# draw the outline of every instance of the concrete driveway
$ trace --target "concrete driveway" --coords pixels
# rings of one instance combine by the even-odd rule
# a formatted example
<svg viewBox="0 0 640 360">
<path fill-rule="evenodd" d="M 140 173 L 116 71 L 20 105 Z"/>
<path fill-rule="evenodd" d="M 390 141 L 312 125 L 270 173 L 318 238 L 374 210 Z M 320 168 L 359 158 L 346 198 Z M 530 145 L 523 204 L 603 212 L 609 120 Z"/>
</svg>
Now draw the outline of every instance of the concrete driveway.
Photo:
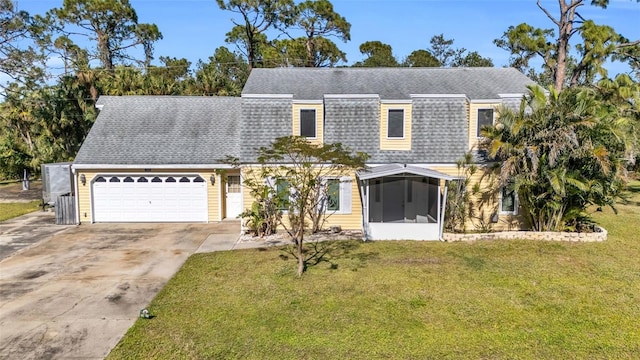
<svg viewBox="0 0 640 360">
<path fill-rule="evenodd" d="M 0 261 L 0 359 L 103 359 L 116 344 L 138 317 L 141 309 L 145 308 L 189 256 L 202 247 L 204 251 L 227 250 L 235 248 L 239 227 L 237 222 L 211 224 L 101 224 L 73 226 L 42 239 Z M 15 235 L 19 230 L 12 228 Z"/>
</svg>

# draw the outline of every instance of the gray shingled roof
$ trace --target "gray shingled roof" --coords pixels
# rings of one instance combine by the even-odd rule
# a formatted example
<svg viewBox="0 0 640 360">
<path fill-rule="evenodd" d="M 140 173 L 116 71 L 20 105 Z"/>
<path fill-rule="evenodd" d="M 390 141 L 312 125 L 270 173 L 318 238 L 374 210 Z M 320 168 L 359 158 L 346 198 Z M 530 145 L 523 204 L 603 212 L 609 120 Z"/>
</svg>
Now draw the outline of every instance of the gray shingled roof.
<svg viewBox="0 0 640 360">
<path fill-rule="evenodd" d="M 396 100 L 409 99 L 411 94 L 465 94 L 470 100 L 499 99 L 499 94 L 521 94 L 526 92 L 526 86 L 535 83 L 514 68 L 287 68 L 265 69 L 253 69 L 243 90 L 242 95 L 269 94 L 292 94 L 295 100 L 320 100 L 326 94 L 379 94 L 381 99 Z"/>
<path fill-rule="evenodd" d="M 97 103 L 103 106 L 97 119 L 73 162 L 77 164 L 170 165 L 186 164 L 191 165 L 219 163 L 219 159 L 227 155 L 238 157 L 240 146 L 240 132 L 241 98 L 227 97 L 184 97 L 162 96 L 102 96 Z"/>
</svg>

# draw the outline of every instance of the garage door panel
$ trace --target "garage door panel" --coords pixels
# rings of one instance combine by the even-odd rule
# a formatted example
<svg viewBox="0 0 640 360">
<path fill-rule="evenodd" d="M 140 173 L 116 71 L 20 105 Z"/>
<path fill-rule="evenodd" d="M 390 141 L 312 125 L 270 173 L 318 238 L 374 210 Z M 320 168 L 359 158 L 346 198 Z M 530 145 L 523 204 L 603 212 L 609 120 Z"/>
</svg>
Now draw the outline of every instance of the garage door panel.
<svg viewBox="0 0 640 360">
<path fill-rule="evenodd" d="M 208 218 L 207 195 L 207 185 L 201 177 L 192 175 L 152 176 L 111 175 L 100 177 L 92 184 L 93 190 L 94 222 L 206 222 Z"/>
</svg>

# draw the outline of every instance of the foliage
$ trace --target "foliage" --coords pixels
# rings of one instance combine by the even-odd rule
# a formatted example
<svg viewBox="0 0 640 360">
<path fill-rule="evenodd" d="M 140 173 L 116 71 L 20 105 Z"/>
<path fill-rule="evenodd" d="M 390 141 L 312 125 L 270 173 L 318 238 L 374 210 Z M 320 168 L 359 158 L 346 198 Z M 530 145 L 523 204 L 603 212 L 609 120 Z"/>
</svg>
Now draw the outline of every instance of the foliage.
<svg viewBox="0 0 640 360">
<path fill-rule="evenodd" d="M 278 249 L 248 250 L 193 255 L 148 306 L 156 318 L 137 320 L 106 359 L 221 358 L 226 359 L 522 359 L 634 359 L 640 351 L 640 336 L 638 332 L 640 279 L 637 269 L 640 250 L 636 228 L 630 225 L 640 219 L 640 183 L 636 182 L 631 204 L 621 204 L 618 216 L 606 209 L 593 217 L 609 231 L 608 241 L 600 243 L 578 243 L 535 241 L 481 241 L 473 243 L 457 243 L 398 241 L 337 241 L 328 243 L 332 250 L 320 264 L 309 269 L 303 284 L 291 276 L 291 259 Z"/>
<path fill-rule="evenodd" d="M 251 194 L 255 199 L 250 209 L 246 209 L 238 216 L 244 220 L 243 225 L 248 228 L 250 233 L 255 236 L 263 237 L 267 235 L 275 234 L 277 230 L 277 226 L 282 214 L 282 212 L 276 203 L 276 199 L 269 196 L 270 192 L 267 187 L 256 187 L 251 190 Z"/>
<path fill-rule="evenodd" d="M 13 82 L 18 82 L 22 85 L 36 85 L 39 81 L 44 76 L 43 67 L 38 65 L 44 63 L 44 56 L 37 45 L 41 35 L 41 29 L 36 22 L 27 12 L 21 11 L 17 11 L 12 0 L 0 0 L 0 74 L 8 76 Z M 5 84 L 0 84 L 0 88 L 3 88 L 6 92 Z"/>
<path fill-rule="evenodd" d="M 557 92 L 565 87 L 589 84 L 598 80 L 597 75 L 604 79 L 608 75 L 603 65 L 608 59 L 628 62 L 632 68 L 638 71 L 638 59 L 637 55 L 640 51 L 640 41 L 630 41 L 609 26 L 597 25 L 594 21 L 583 18 L 577 10 L 584 5 L 585 0 L 559 0 L 559 15 L 554 15 L 537 0 L 537 5 L 558 30 L 535 28 L 525 23 L 510 27 L 500 38 L 493 41 L 497 46 L 511 53 L 510 65 L 530 74 L 543 85 L 552 84 Z M 538 57 L 543 63 L 543 73 L 538 75 L 530 66 L 529 61 Z M 607 7 L 609 0 L 590 1 L 592 5 L 603 8 Z M 575 45 L 575 53 L 571 52 L 571 39 L 578 35 L 582 42 Z M 572 54 L 579 57 L 574 59 Z"/>
<path fill-rule="evenodd" d="M 482 57 L 478 52 L 469 52 L 464 48 L 453 48 L 454 39 L 446 39 L 443 33 L 432 37 L 430 40 L 431 45 L 429 51 L 440 64 L 440 66 L 447 67 L 493 67 L 493 63 L 491 59 Z"/>
<path fill-rule="evenodd" d="M 134 61 L 141 65 L 148 67 L 153 57 L 153 43 L 163 38 L 156 24 L 139 24 L 136 12 L 127 0 L 64 0 L 62 8 L 55 8 L 49 11 L 47 15 L 51 22 L 54 33 L 61 33 L 63 38 L 70 42 L 72 37 L 85 38 L 97 41 L 95 49 L 88 52 L 90 60 L 95 59 L 99 60 L 103 68 L 111 71 L 115 64 L 124 61 Z M 144 60 L 136 59 L 127 51 L 140 45 L 145 55 Z"/>
<path fill-rule="evenodd" d="M 230 11 L 239 14 L 243 21 L 238 21 L 232 20 L 234 26 L 231 31 L 226 34 L 226 39 L 227 43 L 235 44 L 242 53 L 246 56 L 249 68 L 259 67 L 261 60 L 261 55 L 263 48 L 267 46 L 267 38 L 265 34 L 267 30 L 280 27 L 280 24 L 289 22 L 295 9 L 294 4 L 292 0 L 265 0 L 261 1 L 247 0 L 216 0 L 220 9 Z"/>
<path fill-rule="evenodd" d="M 588 88 L 570 88 L 560 92 L 551 89 L 548 98 L 540 87 L 532 87 L 528 96 L 523 101 L 518 111 L 503 108 L 499 111 L 500 115 L 494 126 L 483 129 L 482 134 L 487 138 L 483 146 L 501 165 L 500 184 L 504 186 L 512 182 L 525 216 L 535 231 L 581 230 L 587 207 L 591 205 L 614 207 L 625 184 L 624 154 L 628 151 L 627 131 L 623 128 L 626 116 L 624 103 L 630 101 L 626 99 L 611 100 L 606 91 Z"/>
<path fill-rule="evenodd" d="M 477 182 L 472 183 L 472 178 L 481 170 L 475 163 L 473 152 L 467 152 L 464 157 L 456 162 L 457 171 L 456 180 L 448 182 L 447 201 L 447 206 L 445 212 L 445 222 L 444 226 L 447 231 L 465 233 L 469 231 L 468 227 L 471 223 L 474 227 L 473 231 L 486 232 L 491 232 L 493 229 L 492 217 L 497 214 L 498 209 L 494 207 L 490 213 L 486 213 L 484 209 L 490 209 L 495 206 L 493 203 L 494 196 L 497 190 L 493 174 L 495 170 L 490 167 L 479 177 Z"/>
<path fill-rule="evenodd" d="M 279 211 L 272 213 L 266 219 L 277 219 L 277 224 L 284 228 L 292 240 L 295 248 L 294 254 L 298 260 L 298 277 L 305 271 L 309 259 L 305 255 L 303 245 L 305 232 L 309 229 L 309 222 L 312 226 L 311 231 L 317 231 L 326 212 L 327 187 L 327 179 L 352 175 L 355 170 L 363 168 L 367 157 L 365 153 L 355 153 L 339 144 L 313 144 L 303 137 L 289 136 L 278 138 L 268 147 L 263 147 L 258 150 L 258 168 L 248 168 L 245 172 L 244 184 L 256 198 L 256 210 L 272 211 L 275 206 Z M 282 210 L 286 211 L 284 215 L 279 214 Z"/>
<path fill-rule="evenodd" d="M 392 52 L 392 47 L 379 41 L 368 41 L 360 45 L 359 49 L 361 53 L 367 57 L 363 61 L 357 62 L 352 66 L 356 67 L 398 67 L 399 64 Z"/>
</svg>

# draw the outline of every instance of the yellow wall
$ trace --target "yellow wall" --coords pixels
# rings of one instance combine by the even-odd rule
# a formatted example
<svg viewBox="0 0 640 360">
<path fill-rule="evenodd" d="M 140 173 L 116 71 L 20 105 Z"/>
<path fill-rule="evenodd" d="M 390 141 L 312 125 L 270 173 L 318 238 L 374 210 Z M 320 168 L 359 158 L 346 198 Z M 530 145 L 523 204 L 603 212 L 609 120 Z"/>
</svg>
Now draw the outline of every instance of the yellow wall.
<svg viewBox="0 0 640 360">
<path fill-rule="evenodd" d="M 469 144 L 469 150 L 476 149 L 478 148 L 479 143 L 477 135 L 477 131 L 478 109 L 485 109 L 494 108 L 494 122 L 497 117 L 497 113 L 496 108 L 501 104 L 495 103 L 471 103 L 469 106 Z"/>
<path fill-rule="evenodd" d="M 475 204 L 473 217 L 469 218 L 465 226 L 467 231 L 479 231 L 485 225 L 489 225 L 494 231 L 516 230 L 525 228 L 525 220 L 522 214 L 522 208 L 518 209 L 518 215 L 508 215 L 499 213 L 499 184 L 498 173 L 486 167 L 480 166 L 475 174 L 471 177 L 467 191 L 472 192 L 475 185 L 479 183 L 480 191 L 476 194 L 471 193 L 471 201 Z M 453 176 L 463 176 L 464 174 L 459 171 L 456 166 L 435 166 L 429 168 Z M 498 213 L 498 223 L 491 223 L 491 217 L 494 213 Z"/>
<path fill-rule="evenodd" d="M 411 127 L 412 117 L 411 113 L 412 107 L 410 103 L 393 104 L 387 103 L 381 103 L 380 108 L 381 119 L 380 120 L 380 150 L 411 150 Z M 400 109 L 404 110 L 404 138 L 387 138 L 388 122 L 388 111 L 391 109 Z"/>
<path fill-rule="evenodd" d="M 216 174 L 213 169 L 152 169 L 148 171 L 144 169 L 120 169 L 118 170 L 76 170 L 76 179 L 78 186 L 78 192 L 77 196 L 78 200 L 80 220 L 81 223 L 89 223 L 92 221 L 91 184 L 94 178 L 99 175 L 106 174 L 150 174 L 154 173 L 163 174 L 197 174 L 207 181 L 208 222 L 216 222 L 221 220 L 222 212 L 221 206 L 219 202 L 219 197 L 224 195 L 224 189 L 222 180 L 220 175 Z M 216 183 L 212 186 L 210 183 L 210 177 L 212 174 L 216 176 Z M 82 173 L 86 178 L 86 185 L 83 185 L 79 180 Z"/>
<path fill-rule="evenodd" d="M 333 225 L 339 225 L 346 230 L 360 230 L 362 227 L 362 205 L 359 195 L 357 182 L 353 174 L 351 184 L 351 214 L 340 214 L 336 213 L 332 214 L 327 214 L 323 228 L 327 228 Z M 243 187 L 243 209 L 250 209 L 253 203 L 254 199 L 247 187 Z M 243 177 L 255 176 L 258 171 L 251 171 L 249 167 L 243 168 Z"/>
<path fill-rule="evenodd" d="M 311 143 L 316 144 L 322 144 L 323 142 L 324 117 L 323 104 L 319 103 L 294 103 L 292 109 L 293 107 L 293 112 L 292 116 L 293 122 L 293 135 L 300 136 L 300 110 L 307 109 L 314 109 L 316 112 L 316 138 L 308 138 Z"/>
</svg>

